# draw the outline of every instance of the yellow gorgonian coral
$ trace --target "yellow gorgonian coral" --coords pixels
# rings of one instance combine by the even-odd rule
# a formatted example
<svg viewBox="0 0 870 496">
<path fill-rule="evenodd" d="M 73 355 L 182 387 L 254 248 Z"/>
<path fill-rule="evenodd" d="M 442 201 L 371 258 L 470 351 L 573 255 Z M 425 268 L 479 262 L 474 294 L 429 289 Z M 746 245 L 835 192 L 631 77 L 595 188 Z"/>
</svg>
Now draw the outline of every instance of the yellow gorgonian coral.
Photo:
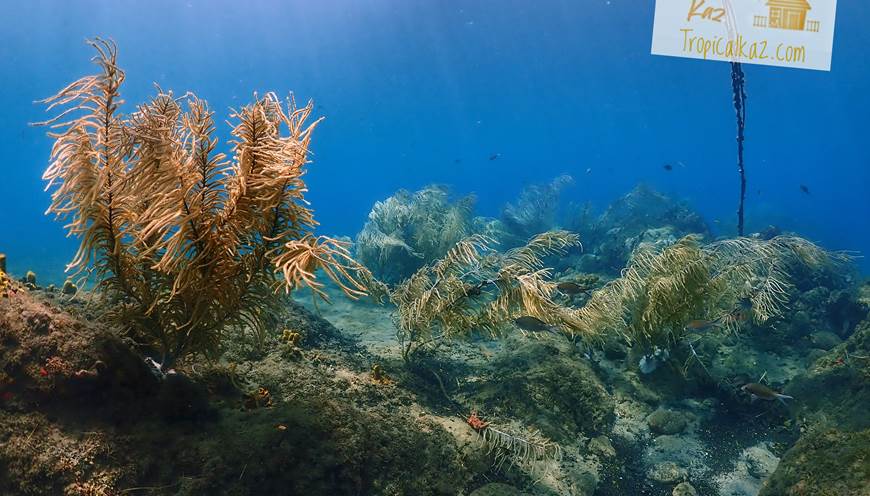
<svg viewBox="0 0 870 496">
<path fill-rule="evenodd" d="M 320 120 L 309 120 L 313 103 L 298 107 L 293 97 L 283 101 L 271 92 L 230 113 L 232 142 L 229 155 L 219 152 L 213 113 L 205 101 L 190 93 L 179 97 L 163 91 L 128 115 L 123 115 L 120 90 L 126 74 L 118 67 L 116 45 L 99 39 L 89 42 L 99 52 L 95 58 L 100 73 L 77 80 L 46 100 L 49 109 L 60 113 L 48 122 L 54 142 L 50 164 L 44 175 L 53 194 L 49 211 L 66 220 L 69 233 L 82 239 L 70 269 L 94 272 L 100 288 L 117 300 L 113 317 L 162 354 L 164 367 L 189 352 L 217 353 L 224 330 L 243 327 L 261 334 L 266 316 L 277 309 L 276 289 L 306 286 L 325 297 L 314 275 L 319 268 L 353 298 L 364 294 L 371 274 L 349 257 L 341 242 L 312 235 L 316 222 L 304 195 L 307 190 L 303 179 L 311 136 Z"/>
</svg>

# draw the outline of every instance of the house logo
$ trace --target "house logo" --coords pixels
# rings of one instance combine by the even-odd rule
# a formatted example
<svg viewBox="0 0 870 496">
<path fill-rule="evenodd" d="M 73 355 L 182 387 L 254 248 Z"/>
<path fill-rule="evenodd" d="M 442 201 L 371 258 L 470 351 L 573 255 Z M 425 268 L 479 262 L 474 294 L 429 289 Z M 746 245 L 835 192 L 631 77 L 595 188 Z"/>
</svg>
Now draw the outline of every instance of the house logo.
<svg viewBox="0 0 870 496">
<path fill-rule="evenodd" d="M 820 22 L 816 20 L 808 20 L 807 15 L 812 8 L 808 0 L 768 0 L 766 4 L 769 8 L 768 16 L 754 16 L 753 27 L 779 29 L 797 31 L 818 32 L 820 27 Z"/>
<path fill-rule="evenodd" d="M 658 55 L 793 68 L 830 71 L 838 0 L 656 0 L 651 53 Z M 852 0 L 866 3 L 870 0 Z"/>
</svg>

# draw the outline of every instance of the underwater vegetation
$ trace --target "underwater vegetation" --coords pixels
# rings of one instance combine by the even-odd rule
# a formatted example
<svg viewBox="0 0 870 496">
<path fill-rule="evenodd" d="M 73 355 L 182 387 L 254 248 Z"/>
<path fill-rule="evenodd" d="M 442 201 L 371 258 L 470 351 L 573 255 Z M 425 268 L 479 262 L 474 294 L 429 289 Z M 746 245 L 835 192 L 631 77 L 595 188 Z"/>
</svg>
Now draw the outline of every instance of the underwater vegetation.
<svg viewBox="0 0 870 496">
<path fill-rule="evenodd" d="M 535 235 L 524 245 L 499 253 L 497 241 L 477 233 L 457 243 L 440 259 L 421 268 L 389 291 L 389 298 L 397 309 L 396 325 L 405 360 L 424 348 L 436 346 L 443 339 L 470 336 L 474 331 L 497 337 L 510 327 L 533 332 L 561 331 L 570 336 L 579 335 L 593 342 L 603 336 L 616 336 L 648 353 L 679 343 L 687 333 L 717 328 L 736 331 L 746 320 L 760 326 L 784 312 L 794 287 L 789 276 L 803 266 L 814 271 L 848 261 L 846 256 L 829 252 L 797 236 L 777 236 L 770 239 L 746 237 L 703 243 L 699 235 L 689 235 L 673 241 L 639 242 L 619 276 L 594 292 L 578 309 L 564 304 L 560 296 L 583 288 L 576 283 L 553 281 L 553 270 L 546 267 L 544 259 L 565 256 L 570 248 L 581 248 L 578 235 L 558 230 Z M 527 201 L 528 209 L 537 212 L 543 203 Z M 535 195 L 527 191 L 522 198 L 540 197 L 540 188 L 534 188 Z M 604 217 L 617 216 L 618 205 L 610 208 Z M 554 194 L 558 186 L 547 189 Z M 558 178 L 552 185 L 563 184 Z"/>
<path fill-rule="evenodd" d="M 575 180 L 569 175 L 561 175 L 547 184 L 535 184 L 527 186 L 521 193 L 515 203 L 508 203 L 502 210 L 500 218 L 501 228 L 504 233 L 500 240 L 505 247 L 509 248 L 520 245 L 534 235 L 557 228 L 557 218 L 560 194 L 563 189 L 573 184 Z"/>
<path fill-rule="evenodd" d="M 474 215 L 475 197 L 471 195 L 453 199 L 448 188 L 442 185 L 429 185 L 416 192 L 400 190 L 387 199 L 375 203 L 362 230 L 357 234 L 354 246 L 354 256 L 380 280 L 389 284 L 397 284 L 411 276 L 418 269 L 446 255 L 449 249 L 462 240 L 473 235 L 481 235 L 498 243 L 503 250 L 523 245 L 533 236 L 558 229 L 559 191 L 574 183 L 571 176 L 563 175 L 546 184 L 533 184 L 524 189 L 515 202 L 505 205 L 498 219 Z"/>
<path fill-rule="evenodd" d="M 593 293 L 586 305 L 579 310 L 582 330 L 604 330 L 620 334 L 629 344 L 638 344 L 645 350 L 652 351 L 656 346 L 663 349 L 680 341 L 686 332 L 713 326 L 734 330 L 744 321 L 750 319 L 760 326 L 786 309 L 791 286 L 790 275 L 794 266 L 801 264 L 815 268 L 843 261 L 843 256 L 829 253 L 803 238 L 781 236 L 768 240 L 741 238 L 718 241 L 704 245 L 695 236 L 687 236 L 663 248 L 639 246 L 621 276 Z"/>
<path fill-rule="evenodd" d="M 313 103 L 301 107 L 291 98 L 283 102 L 270 92 L 231 113 L 232 156 L 217 152 L 214 117 L 206 102 L 190 92 L 180 97 L 158 89 L 158 94 L 128 115 L 122 113 L 121 87 L 126 75 L 117 65 L 117 50 L 113 42 L 97 39 L 88 43 L 98 51 L 95 61 L 101 72 L 72 83 L 44 102 L 59 114 L 45 122 L 55 142 L 45 176 L 53 195 L 49 211 L 66 220 L 69 233 L 82 239 L 79 249 L 69 267 L 94 277 L 100 289 L 114 301 L 111 317 L 141 341 L 158 351 L 163 369 L 191 352 L 218 353 L 223 331 L 247 329 L 260 336 L 266 316 L 280 310 L 281 299 L 273 294 L 280 286 L 289 291 L 305 285 L 324 298 L 314 274 L 319 268 L 352 298 L 365 294 L 362 279 L 369 278 L 369 271 L 351 259 L 345 245 L 331 238 L 313 235 L 316 221 L 304 198 L 306 188 L 301 176 L 308 161 L 308 145 L 319 120 L 309 121 Z"/>
<path fill-rule="evenodd" d="M 596 216 L 589 206 L 574 207 L 564 224 L 567 229 L 583 234 L 588 249 L 579 262 L 584 271 L 618 274 L 626 265 L 635 249 L 642 243 L 671 243 L 687 235 L 692 234 L 710 238 L 712 233 L 703 218 L 686 204 L 674 200 L 642 183 L 612 203 L 604 212 Z"/>
<path fill-rule="evenodd" d="M 526 189 L 495 218 L 474 217 L 474 196 L 454 198 L 443 185 L 399 192 L 375 205 L 354 244 L 319 235 L 303 177 L 314 131 L 313 106 L 266 94 L 230 113 L 229 153 L 221 153 L 214 113 L 195 94 L 163 91 L 125 115 L 120 92 L 124 78 L 113 42 L 94 39 L 99 73 L 77 80 L 46 101 L 54 146 L 45 176 L 53 196 L 49 211 L 67 222 L 68 232 L 81 240 L 70 269 L 97 283 L 41 287 L 33 271 L 16 280 L 0 269 L 0 493 L 94 495 L 138 493 L 178 494 L 578 495 L 856 495 L 866 493 L 870 386 L 870 325 L 867 320 L 868 286 L 857 288 L 847 257 L 777 228 L 736 238 L 714 238 L 702 218 L 685 205 L 641 185 L 594 218 L 589 209 L 560 218 L 560 197 L 572 180 L 568 175 Z M 308 287 L 317 300 L 344 293 L 351 301 L 368 294 L 384 306 L 343 301 L 309 312 L 287 294 Z"/>
<path fill-rule="evenodd" d="M 442 340 L 468 336 L 473 332 L 482 332 L 492 336 L 499 336 L 519 318 L 535 318 L 543 324 L 538 331 L 561 329 L 569 333 L 580 327 L 575 310 L 561 305 L 555 301 L 557 294 L 556 283 L 550 280 L 550 270 L 545 268 L 543 260 L 546 256 L 564 254 L 571 248 L 580 246 L 579 236 L 565 231 L 549 231 L 533 237 L 525 245 L 500 253 L 493 249 L 494 241 L 480 235 L 475 235 L 459 242 L 441 259 L 420 269 L 390 292 L 390 299 L 397 309 L 396 324 L 403 357 L 406 361 L 412 360 L 418 352 L 438 346 Z M 596 329 L 583 327 L 584 334 L 591 337 L 597 333 Z"/>
<path fill-rule="evenodd" d="M 375 203 L 362 230 L 356 237 L 355 255 L 358 260 L 370 269 L 377 278 L 388 283 L 396 283 L 407 278 L 421 267 L 445 255 L 452 246 L 473 232 L 471 215 L 475 200 L 473 196 L 468 196 L 452 201 L 448 190 L 444 186 L 430 185 L 414 193 L 404 190 L 397 191 L 393 196 Z"/>
</svg>

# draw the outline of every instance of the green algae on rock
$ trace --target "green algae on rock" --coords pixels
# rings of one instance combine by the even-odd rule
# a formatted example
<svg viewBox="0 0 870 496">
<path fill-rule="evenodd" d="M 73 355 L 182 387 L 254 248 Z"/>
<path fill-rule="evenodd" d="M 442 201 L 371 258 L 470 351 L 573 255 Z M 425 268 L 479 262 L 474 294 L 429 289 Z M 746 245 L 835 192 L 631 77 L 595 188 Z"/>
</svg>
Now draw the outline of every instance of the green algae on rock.
<svg viewBox="0 0 870 496">
<path fill-rule="evenodd" d="M 510 412 L 510 415 L 528 419 L 531 425 L 541 430 L 544 435 L 557 441 L 571 439 L 579 433 L 593 435 L 605 430 L 612 424 L 614 417 L 614 401 L 592 368 L 577 354 L 571 354 L 565 346 L 559 347 L 548 343 L 532 341 L 521 343 L 518 348 L 497 358 L 491 368 L 491 376 L 495 379 L 482 386 L 472 397 L 490 410 Z"/>
<path fill-rule="evenodd" d="M 815 423 L 819 423 L 845 430 L 861 430 L 870 428 L 870 416 L 868 410 L 870 403 L 870 320 L 865 320 L 857 328 L 853 335 L 842 344 L 834 348 L 811 365 L 806 372 L 794 378 L 785 389 L 785 393 L 800 399 L 792 406 L 794 418 Z"/>
<path fill-rule="evenodd" d="M 682 482 L 673 488 L 672 496 L 698 496 L 696 489 L 688 482 Z"/>
<path fill-rule="evenodd" d="M 647 419 L 651 432 L 658 434 L 677 434 L 685 430 L 688 424 L 685 414 L 671 410 L 660 408 L 653 412 Z"/>
<path fill-rule="evenodd" d="M 779 496 L 783 495 L 808 496 L 866 496 L 870 477 L 870 428 L 853 433 L 836 429 L 821 429 L 802 436 L 794 446 L 785 453 L 778 468 L 763 484 L 758 496 Z"/>
</svg>

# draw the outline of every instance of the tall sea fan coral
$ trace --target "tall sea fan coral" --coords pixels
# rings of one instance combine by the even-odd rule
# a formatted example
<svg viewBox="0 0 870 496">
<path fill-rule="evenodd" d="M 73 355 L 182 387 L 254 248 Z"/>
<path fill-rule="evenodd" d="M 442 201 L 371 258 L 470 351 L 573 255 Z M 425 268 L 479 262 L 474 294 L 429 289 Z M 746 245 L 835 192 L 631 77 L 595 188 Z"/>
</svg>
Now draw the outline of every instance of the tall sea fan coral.
<svg viewBox="0 0 870 496">
<path fill-rule="evenodd" d="M 218 152 L 214 120 L 206 102 L 189 93 L 179 98 L 163 91 L 128 116 L 122 115 L 120 90 L 125 74 L 117 65 L 117 47 L 111 42 L 98 39 L 89 42 L 99 53 L 94 59 L 101 72 L 78 80 L 45 101 L 49 110 L 59 109 L 59 115 L 44 123 L 53 129 L 52 161 L 44 175 L 53 200 L 48 211 L 66 220 L 69 233 L 82 239 L 79 249 L 68 269 L 95 274 L 99 287 L 116 300 L 111 316 L 162 354 L 164 368 L 188 352 L 218 353 L 222 333 L 228 329 L 250 329 L 261 336 L 265 319 L 280 303 L 275 290 L 308 286 L 319 296 L 326 297 L 314 275 L 319 268 L 351 297 L 363 296 L 370 273 L 351 259 L 344 245 L 330 238 L 313 236 L 316 221 L 304 197 L 306 186 L 302 179 L 312 133 L 319 121 L 308 122 L 313 103 L 299 108 L 291 97 L 286 103 L 270 93 L 231 113 L 231 157 Z"/>
<path fill-rule="evenodd" d="M 474 196 L 467 196 L 451 202 L 449 191 L 444 186 L 430 185 L 414 193 L 401 189 L 386 200 L 375 203 L 362 230 L 356 237 L 355 254 L 360 261 L 373 271 L 378 278 L 389 283 L 396 283 L 408 277 L 421 267 L 443 256 L 457 242 L 471 234 L 473 229 L 471 215 L 475 200 Z"/>
<path fill-rule="evenodd" d="M 559 195 L 564 188 L 573 184 L 574 180 L 570 175 L 561 175 L 548 184 L 538 185 L 530 185 L 523 190 L 515 204 L 506 204 L 502 211 L 500 220 L 504 227 L 503 242 L 507 247 L 519 246 L 526 240 L 533 236 L 556 228 L 556 220 L 559 204 Z"/>
</svg>

